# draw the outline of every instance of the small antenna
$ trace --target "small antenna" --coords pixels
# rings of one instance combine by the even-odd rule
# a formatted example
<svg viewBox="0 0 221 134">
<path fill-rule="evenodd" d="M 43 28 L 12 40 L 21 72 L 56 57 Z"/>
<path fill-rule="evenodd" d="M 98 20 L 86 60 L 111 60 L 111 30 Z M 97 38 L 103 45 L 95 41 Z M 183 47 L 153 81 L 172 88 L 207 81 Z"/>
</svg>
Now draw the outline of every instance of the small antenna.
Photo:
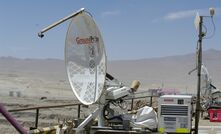
<svg viewBox="0 0 221 134">
<path fill-rule="evenodd" d="M 212 17 L 213 17 L 215 13 L 215 9 L 211 7 L 212 8 L 209 8 L 211 18 Z"/>
</svg>

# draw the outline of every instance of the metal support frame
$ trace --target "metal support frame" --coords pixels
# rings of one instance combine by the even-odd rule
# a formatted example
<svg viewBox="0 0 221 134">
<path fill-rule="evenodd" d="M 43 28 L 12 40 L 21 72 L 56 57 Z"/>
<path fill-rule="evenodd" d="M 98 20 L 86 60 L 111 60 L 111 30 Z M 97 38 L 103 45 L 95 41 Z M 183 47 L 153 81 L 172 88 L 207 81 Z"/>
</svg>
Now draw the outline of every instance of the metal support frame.
<svg viewBox="0 0 221 134">
<path fill-rule="evenodd" d="M 133 106 L 134 100 L 132 97 L 131 102 L 131 112 L 133 110 Z"/>
<path fill-rule="evenodd" d="M 81 105 L 80 103 L 78 106 L 78 116 L 77 114 L 78 119 L 80 119 L 80 115 Z"/>
<path fill-rule="evenodd" d="M 76 131 L 77 133 L 83 130 L 83 129 L 90 121 L 98 116 L 102 109 L 102 107 L 100 108 L 98 108 L 85 119 L 76 129 Z"/>
<path fill-rule="evenodd" d="M 72 14 L 65 17 L 56 22 L 45 28 L 38 33 L 38 36 L 42 38 L 43 36 L 44 38 L 44 34 L 42 33 L 44 33 L 58 25 L 76 16 L 81 13 L 86 9 L 82 8 L 81 9 L 73 13 Z"/>
<path fill-rule="evenodd" d="M 152 107 L 153 97 L 151 95 L 150 100 L 149 106 Z"/>
</svg>

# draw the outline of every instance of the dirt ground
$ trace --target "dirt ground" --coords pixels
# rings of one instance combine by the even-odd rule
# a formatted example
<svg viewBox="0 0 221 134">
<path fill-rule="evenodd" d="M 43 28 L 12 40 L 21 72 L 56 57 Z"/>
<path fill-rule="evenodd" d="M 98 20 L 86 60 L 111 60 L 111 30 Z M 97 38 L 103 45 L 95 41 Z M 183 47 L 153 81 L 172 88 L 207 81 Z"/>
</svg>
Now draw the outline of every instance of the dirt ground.
<svg viewBox="0 0 221 134">
<path fill-rule="evenodd" d="M 57 125 L 65 120 L 70 120 L 76 118 L 77 118 L 77 106 L 71 106 L 71 107 L 43 109 L 39 111 L 39 122 L 38 126 L 41 128 L 43 127 L 47 127 Z M 19 97 L 1 96 L 0 99 L 8 110 L 23 108 L 26 108 L 36 106 L 42 106 L 55 105 L 66 104 L 75 103 L 78 101 L 70 100 L 61 100 L 45 99 L 37 98 Z M 28 110 L 30 111 L 15 112 L 11 112 L 11 113 L 28 131 L 30 128 L 35 126 L 35 117 L 36 111 L 34 110 Z M 2 134 L 16 134 L 18 133 L 7 121 L 3 116 L 0 116 L 0 129 Z M 221 126 L 221 123 L 211 122 L 208 120 L 200 119 L 200 123 L 199 121 L 200 126 Z M 82 107 L 81 110 L 81 117 L 83 118 L 87 116 L 88 114 L 94 110 L 96 106 L 91 106 L 88 108 Z M 193 121 L 193 126 L 194 124 L 194 119 Z"/>
<path fill-rule="evenodd" d="M 2 60 L 0 67 L 0 103 L 5 105 L 6 109 L 10 110 L 12 109 L 27 108 L 37 106 L 43 106 L 65 104 L 75 103 L 79 101 L 75 98 L 66 76 L 65 70 L 63 66 L 63 62 L 59 61 L 59 65 L 56 60 L 41 61 L 23 60 L 13 60 Z M 61 121 L 68 120 L 72 119 L 77 117 L 77 106 L 71 106 L 71 107 L 44 109 L 39 110 L 39 127 L 46 127 L 56 125 Z M 35 120 L 36 110 L 28 110 L 30 111 L 15 112 L 11 112 L 12 114 L 27 130 L 31 127 L 35 127 Z M 18 133 L 5 119 L 1 114 L 0 116 L 0 134 L 16 134 Z M 81 109 L 81 118 L 85 117 L 94 110 L 96 106 L 90 106 L 89 108 L 85 108 L 85 107 Z M 201 118 L 200 123 L 201 126 L 221 126 L 221 123 L 213 123 L 208 120 L 202 120 Z M 151 87 L 151 84 L 147 87 L 143 86 L 143 89 L 147 89 Z M 177 79 L 174 77 L 174 81 L 170 82 L 176 84 Z M 153 79 L 152 75 L 149 74 L 149 79 Z M 127 75 L 121 74 L 118 75 L 128 77 Z M 160 78 L 167 80 L 168 78 L 161 77 Z M 158 75 L 162 76 L 162 73 L 159 72 Z M 115 68 L 119 71 L 119 66 Z M 183 88 L 186 92 L 187 92 L 187 88 Z M 191 69 L 182 69 L 186 71 Z M 157 82 L 162 80 L 156 79 Z M 132 79 L 137 78 L 133 76 Z M 179 70 L 174 72 L 180 72 Z M 149 73 L 154 71 L 148 71 Z M 156 67 L 154 65 L 154 70 Z M 148 81 L 151 83 L 153 81 Z M 181 85 L 184 87 L 186 85 Z M 153 73 L 154 75 L 157 73 Z M 125 68 L 122 69 L 125 70 Z M 184 78 L 181 79 L 184 80 Z"/>
</svg>

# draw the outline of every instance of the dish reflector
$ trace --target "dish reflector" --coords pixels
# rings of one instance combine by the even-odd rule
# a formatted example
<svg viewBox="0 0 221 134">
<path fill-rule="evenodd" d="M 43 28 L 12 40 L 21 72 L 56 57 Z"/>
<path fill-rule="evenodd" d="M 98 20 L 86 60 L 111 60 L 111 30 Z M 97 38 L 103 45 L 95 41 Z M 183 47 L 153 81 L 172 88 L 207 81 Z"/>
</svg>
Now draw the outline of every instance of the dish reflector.
<svg viewBox="0 0 221 134">
<path fill-rule="evenodd" d="M 212 92 L 209 90 L 211 90 L 210 85 L 211 87 L 211 79 L 209 75 L 208 71 L 204 64 L 202 64 L 201 67 L 201 94 L 204 95 L 204 96 L 209 94 L 210 93 Z"/>
<path fill-rule="evenodd" d="M 66 37 L 65 46 L 65 63 L 69 81 L 72 89 L 79 101 L 86 105 L 89 105 L 96 102 L 99 98 L 103 90 L 105 80 L 106 72 L 106 57 L 103 40 L 100 32 L 95 22 L 87 12 L 82 12 L 82 13 L 73 18 L 69 26 Z"/>
</svg>

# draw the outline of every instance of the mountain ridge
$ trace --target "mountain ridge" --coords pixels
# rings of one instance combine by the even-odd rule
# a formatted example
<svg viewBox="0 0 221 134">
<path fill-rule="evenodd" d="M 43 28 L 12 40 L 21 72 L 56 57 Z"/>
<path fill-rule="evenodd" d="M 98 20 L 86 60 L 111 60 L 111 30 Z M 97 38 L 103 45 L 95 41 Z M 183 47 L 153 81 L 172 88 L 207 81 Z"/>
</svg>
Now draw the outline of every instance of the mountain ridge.
<svg viewBox="0 0 221 134">
<path fill-rule="evenodd" d="M 191 54 L 182 55 L 170 56 L 158 58 L 148 58 L 136 60 L 115 60 L 107 62 L 107 72 L 111 74 L 118 79 L 127 85 L 130 85 L 131 81 L 135 79 L 141 81 L 141 89 L 156 88 L 173 88 L 183 90 L 191 89 L 191 91 L 195 91 L 197 78 L 195 73 L 188 75 L 188 72 L 193 69 L 196 65 L 196 53 L 189 53 Z M 66 81 L 67 83 L 67 78 L 64 60 L 58 59 L 21 59 L 13 57 L 0 57 L 0 74 L 15 74 L 20 76 L 29 77 L 33 77 L 39 79 L 47 80 L 52 81 Z M 203 62 L 206 66 L 211 76 L 214 83 L 218 88 L 221 87 L 221 51 L 219 50 L 211 49 L 203 52 Z"/>
</svg>

